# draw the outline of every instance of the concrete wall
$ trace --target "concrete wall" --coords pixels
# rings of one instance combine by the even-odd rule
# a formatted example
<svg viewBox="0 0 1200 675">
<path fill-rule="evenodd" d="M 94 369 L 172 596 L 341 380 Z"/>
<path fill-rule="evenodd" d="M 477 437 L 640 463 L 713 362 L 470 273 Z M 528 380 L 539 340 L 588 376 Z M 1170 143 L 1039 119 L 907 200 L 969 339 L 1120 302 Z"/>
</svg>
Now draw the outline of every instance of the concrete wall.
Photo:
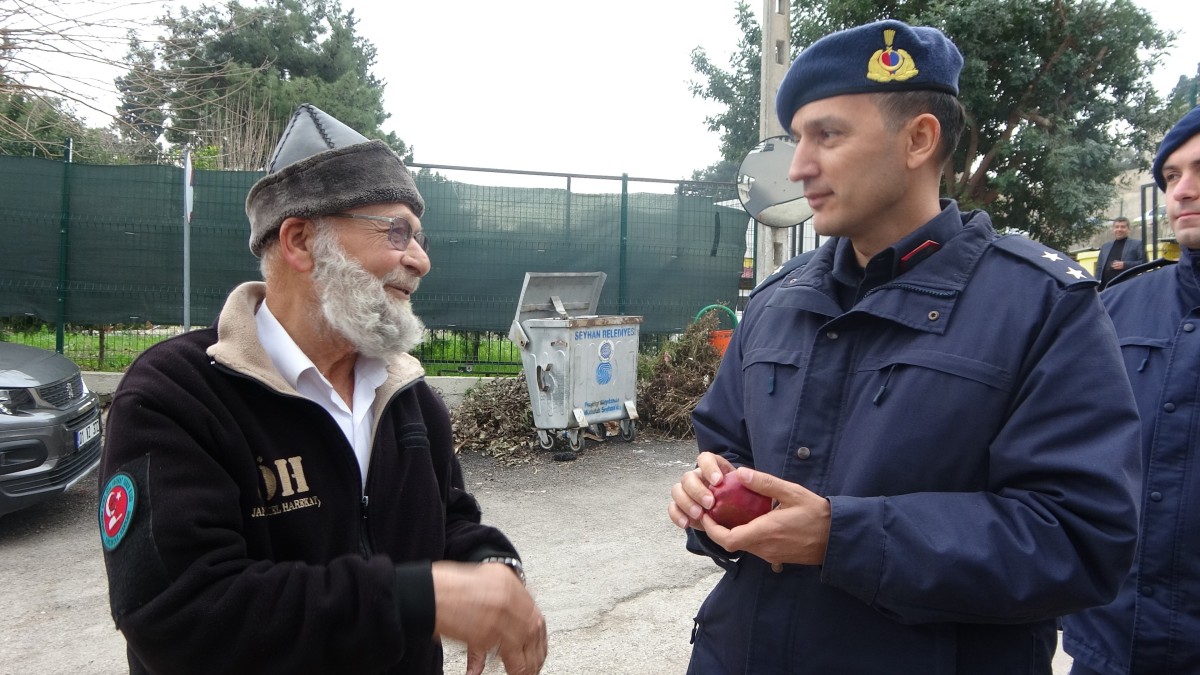
<svg viewBox="0 0 1200 675">
<path fill-rule="evenodd" d="M 448 406 L 452 408 L 461 403 L 466 393 L 472 388 L 492 377 L 463 377 L 432 376 L 426 377 L 426 381 L 443 396 Z M 110 398 L 120 381 L 122 373 L 96 372 L 87 371 L 83 373 L 84 381 L 90 390 L 97 393 L 104 400 Z"/>
</svg>

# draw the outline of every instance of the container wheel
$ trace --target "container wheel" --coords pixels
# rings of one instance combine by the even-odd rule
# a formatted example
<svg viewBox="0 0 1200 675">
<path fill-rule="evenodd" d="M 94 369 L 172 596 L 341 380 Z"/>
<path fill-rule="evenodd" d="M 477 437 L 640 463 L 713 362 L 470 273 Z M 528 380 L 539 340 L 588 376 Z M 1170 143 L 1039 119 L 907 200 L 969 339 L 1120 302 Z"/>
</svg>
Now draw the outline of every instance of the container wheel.
<svg viewBox="0 0 1200 675">
<path fill-rule="evenodd" d="M 567 433 L 568 444 L 571 450 L 577 452 L 582 451 L 585 446 L 586 441 L 584 437 L 582 429 L 570 429 Z"/>
<path fill-rule="evenodd" d="M 554 435 L 543 429 L 538 429 L 537 434 L 540 447 L 544 450 L 552 450 L 555 444 L 555 440 Z"/>
<path fill-rule="evenodd" d="M 636 436 L 636 428 L 634 420 L 620 420 L 620 437 L 625 442 L 632 442 Z"/>
</svg>

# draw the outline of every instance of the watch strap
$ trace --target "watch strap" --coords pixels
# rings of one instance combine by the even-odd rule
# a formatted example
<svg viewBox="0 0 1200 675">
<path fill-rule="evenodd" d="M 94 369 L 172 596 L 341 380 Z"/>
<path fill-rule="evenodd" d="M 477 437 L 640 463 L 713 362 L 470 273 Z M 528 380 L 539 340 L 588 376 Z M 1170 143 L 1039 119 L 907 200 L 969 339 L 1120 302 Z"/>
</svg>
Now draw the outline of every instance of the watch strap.
<svg viewBox="0 0 1200 675">
<path fill-rule="evenodd" d="M 516 574 L 522 585 L 526 585 L 526 576 L 521 562 L 518 558 L 505 556 L 490 556 L 482 559 L 479 563 L 498 563 L 506 565 Z"/>
</svg>

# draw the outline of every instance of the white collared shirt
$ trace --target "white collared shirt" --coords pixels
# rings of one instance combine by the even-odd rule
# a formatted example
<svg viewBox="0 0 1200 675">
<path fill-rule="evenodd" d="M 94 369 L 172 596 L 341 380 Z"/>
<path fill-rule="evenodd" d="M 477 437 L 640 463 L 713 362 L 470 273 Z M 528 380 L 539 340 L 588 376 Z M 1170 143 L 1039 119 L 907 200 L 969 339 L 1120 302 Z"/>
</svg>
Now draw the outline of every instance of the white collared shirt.
<svg viewBox="0 0 1200 675">
<path fill-rule="evenodd" d="M 376 390 L 387 378 L 386 362 L 382 359 L 358 355 L 355 365 L 355 377 L 352 409 L 340 396 L 329 382 L 300 348 L 270 311 L 265 300 L 256 311 L 256 322 L 259 339 L 275 367 L 285 380 L 303 396 L 315 402 L 328 412 L 340 428 L 355 452 L 364 490 L 371 457 L 373 424 L 371 412 Z"/>
</svg>

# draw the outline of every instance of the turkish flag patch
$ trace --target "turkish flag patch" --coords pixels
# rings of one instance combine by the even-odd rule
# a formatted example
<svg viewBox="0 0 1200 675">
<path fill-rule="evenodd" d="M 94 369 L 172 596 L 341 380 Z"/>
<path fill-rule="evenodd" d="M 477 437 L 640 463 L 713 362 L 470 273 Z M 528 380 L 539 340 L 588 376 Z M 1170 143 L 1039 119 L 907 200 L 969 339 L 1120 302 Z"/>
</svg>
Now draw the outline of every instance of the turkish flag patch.
<svg viewBox="0 0 1200 675">
<path fill-rule="evenodd" d="M 125 472 L 119 472 L 110 479 L 101 493 L 99 508 L 99 521 L 102 543 L 105 550 L 110 552 L 117 548 L 127 533 L 134 516 L 137 498 L 137 491 L 133 477 Z"/>
</svg>

